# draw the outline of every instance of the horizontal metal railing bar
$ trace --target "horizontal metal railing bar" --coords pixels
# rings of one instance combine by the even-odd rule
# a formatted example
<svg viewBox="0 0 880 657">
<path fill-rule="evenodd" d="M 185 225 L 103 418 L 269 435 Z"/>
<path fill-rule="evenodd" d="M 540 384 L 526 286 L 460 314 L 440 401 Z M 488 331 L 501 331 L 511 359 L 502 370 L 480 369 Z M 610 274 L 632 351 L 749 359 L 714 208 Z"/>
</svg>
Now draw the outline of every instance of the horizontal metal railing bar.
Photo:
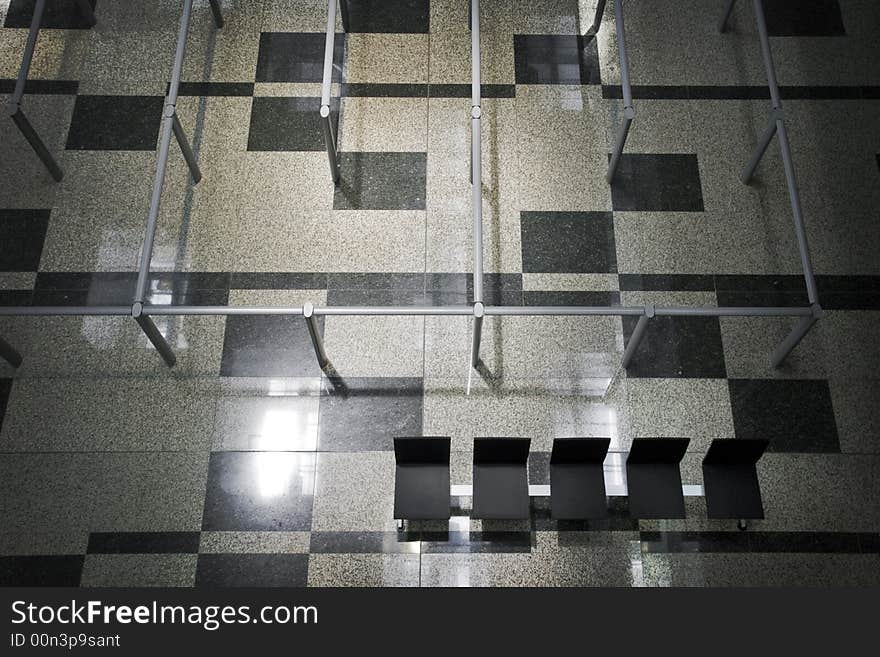
<svg viewBox="0 0 880 657">
<path fill-rule="evenodd" d="M 642 306 L 631 307 L 619 306 L 596 307 L 584 306 L 485 306 L 485 315 L 504 316 L 579 316 L 588 316 L 592 315 L 603 316 L 621 316 L 625 315 L 640 316 L 646 312 Z"/>
<path fill-rule="evenodd" d="M 6 306 L 0 308 L 0 316 L 128 316 L 132 316 L 132 306 Z"/>
<path fill-rule="evenodd" d="M 473 316 L 473 308 L 469 306 L 419 306 L 355 307 L 332 306 L 328 307 L 314 307 L 314 315 L 337 315 L 341 316 L 350 315 L 354 316 L 373 315 L 404 316 L 412 315 L 439 316 L 460 315 Z"/>
<path fill-rule="evenodd" d="M 665 307 L 657 306 L 654 313 L 659 316 L 702 316 L 706 317 L 739 316 L 773 316 L 778 317 L 801 316 L 808 316 L 813 314 L 813 309 L 809 307 L 763 307 L 759 306 L 753 307 Z"/>
<path fill-rule="evenodd" d="M 641 306 L 483 306 L 484 315 L 509 316 L 640 316 L 645 315 L 645 308 Z M 314 307 L 314 315 L 329 316 L 471 316 L 475 315 L 473 306 L 454 305 L 448 306 L 340 306 Z M 143 305 L 142 314 L 150 316 L 219 315 L 303 315 L 302 306 L 202 306 L 180 305 Z M 656 307 L 653 313 L 657 316 L 704 316 L 709 317 L 738 316 L 802 317 L 814 315 L 813 307 Z M 0 316 L 61 316 L 70 315 L 109 316 L 132 315 L 132 306 L 0 306 Z"/>
<path fill-rule="evenodd" d="M 303 308 L 298 306 L 290 307 L 261 307 L 255 306 L 251 307 L 235 306 L 186 306 L 164 305 L 144 305 L 142 311 L 143 315 L 152 316 L 223 316 L 246 315 L 278 315 L 299 316 L 303 315 Z"/>
</svg>

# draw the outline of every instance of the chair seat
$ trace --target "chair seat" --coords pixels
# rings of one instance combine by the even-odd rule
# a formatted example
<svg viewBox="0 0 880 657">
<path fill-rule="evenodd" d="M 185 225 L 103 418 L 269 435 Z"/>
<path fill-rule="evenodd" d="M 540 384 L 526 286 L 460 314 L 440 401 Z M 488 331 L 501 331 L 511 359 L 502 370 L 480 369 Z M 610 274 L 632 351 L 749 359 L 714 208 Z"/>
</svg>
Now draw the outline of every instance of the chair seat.
<svg viewBox="0 0 880 657">
<path fill-rule="evenodd" d="M 450 518 L 450 478 L 449 467 L 444 465 L 411 464 L 397 466 L 396 473 L 394 507 L 394 518 L 408 520 L 441 520 Z"/>
<path fill-rule="evenodd" d="M 608 512 L 603 467 L 600 463 L 585 465 L 550 465 L 551 491 L 551 513 L 553 518 L 568 520 L 607 518 Z"/>
<path fill-rule="evenodd" d="M 764 519 L 764 514 L 759 483 L 754 465 L 723 465 L 703 464 L 704 488 L 708 517 L 715 519 Z"/>
<path fill-rule="evenodd" d="M 528 518 L 530 510 L 527 472 L 524 466 L 516 464 L 499 464 L 497 465 L 475 465 L 474 469 L 472 517 L 482 519 L 519 519 Z"/>
<path fill-rule="evenodd" d="M 681 478 L 678 464 L 656 463 L 627 463 L 627 480 L 630 516 L 638 518 L 651 519 L 673 519 L 686 517 Z"/>
</svg>

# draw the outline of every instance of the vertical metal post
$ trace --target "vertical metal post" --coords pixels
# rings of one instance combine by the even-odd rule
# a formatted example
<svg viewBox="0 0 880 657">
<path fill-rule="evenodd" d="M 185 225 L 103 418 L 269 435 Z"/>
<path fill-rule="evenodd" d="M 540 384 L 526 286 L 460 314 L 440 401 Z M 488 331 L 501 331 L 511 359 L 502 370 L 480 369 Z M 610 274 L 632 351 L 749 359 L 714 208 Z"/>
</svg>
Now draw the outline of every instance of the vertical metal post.
<svg viewBox="0 0 880 657">
<path fill-rule="evenodd" d="M 337 147 L 336 137 L 331 120 L 331 90 L 335 48 L 335 30 L 337 6 L 337 0 L 328 0 L 328 10 L 325 42 L 324 65 L 322 83 L 322 91 L 320 111 L 321 124 L 333 182 L 338 186 L 341 176 L 341 167 Z"/>
<path fill-rule="evenodd" d="M 817 304 L 813 306 L 813 315 L 801 317 L 787 337 L 781 342 L 773 352 L 771 356 L 771 363 L 772 367 L 777 368 L 782 364 L 791 352 L 800 342 L 813 326 L 824 315 L 822 310 Z"/>
<path fill-rule="evenodd" d="M 718 28 L 719 32 L 723 33 L 727 31 L 728 23 L 733 10 L 737 0 L 728 0 L 726 5 L 721 19 L 719 22 Z"/>
<path fill-rule="evenodd" d="M 781 110 L 772 110 L 769 122 L 758 143 L 749 161 L 741 173 L 741 179 L 744 184 L 749 184 L 760 162 L 770 143 L 777 132 L 777 120 L 782 118 Z"/>
<path fill-rule="evenodd" d="M 607 183 L 611 184 L 616 174 L 630 128 L 634 118 L 634 112 L 630 79 L 624 19 L 622 4 L 622 0 L 614 0 L 615 26 L 617 36 L 621 84 L 624 107 L 624 119 L 619 131 L 606 176 Z"/>
<path fill-rule="evenodd" d="M 483 303 L 477 301 L 474 305 L 474 316 L 472 342 L 471 357 L 471 363 L 472 367 L 477 368 L 480 358 L 481 337 L 485 312 Z"/>
<path fill-rule="evenodd" d="M 132 309 L 132 316 L 144 332 L 146 336 L 162 357 L 168 367 L 173 367 L 176 363 L 176 356 L 168 343 L 155 324 L 149 316 L 143 314 L 143 304 L 139 303 L 134 303 Z"/>
<path fill-rule="evenodd" d="M 91 3 L 87 0 L 77 0 L 77 4 L 80 11 L 90 26 L 94 26 L 97 22 Z"/>
<path fill-rule="evenodd" d="M 644 313 L 639 319 L 625 350 L 622 361 L 622 365 L 625 370 L 630 365 L 639 346 L 643 338 L 650 321 L 655 315 L 655 307 L 651 304 L 645 305 Z"/>
<path fill-rule="evenodd" d="M 202 177 L 197 159 L 191 148 L 184 130 L 174 109 L 171 114 L 170 118 L 172 123 L 173 132 L 191 173 L 194 182 L 199 183 Z"/>
<path fill-rule="evenodd" d="M 8 108 L 9 112 L 11 118 L 55 181 L 60 182 L 64 175 L 62 170 L 48 149 L 26 117 L 18 104 L 10 104 Z"/>
<path fill-rule="evenodd" d="M 0 336 L 0 357 L 7 361 L 12 367 L 17 368 L 22 364 L 22 357 L 17 350 L 16 350 Z"/>
<path fill-rule="evenodd" d="M 219 0 L 210 0 L 210 4 L 212 12 L 216 27 L 219 29 L 224 27 L 224 21 L 220 5 Z"/>
<path fill-rule="evenodd" d="M 598 0 L 595 14 L 593 24 L 588 32 L 595 35 L 600 29 L 603 17 L 606 4 L 606 0 Z"/>
<path fill-rule="evenodd" d="M 303 315 L 305 319 L 315 353 L 320 369 L 325 370 L 330 363 L 325 350 L 323 341 L 314 312 L 313 304 L 306 302 L 303 306 Z"/>
<path fill-rule="evenodd" d="M 339 4 L 339 8 L 342 26 L 345 32 L 350 32 L 350 14 L 347 0 L 338 0 Z"/>
</svg>

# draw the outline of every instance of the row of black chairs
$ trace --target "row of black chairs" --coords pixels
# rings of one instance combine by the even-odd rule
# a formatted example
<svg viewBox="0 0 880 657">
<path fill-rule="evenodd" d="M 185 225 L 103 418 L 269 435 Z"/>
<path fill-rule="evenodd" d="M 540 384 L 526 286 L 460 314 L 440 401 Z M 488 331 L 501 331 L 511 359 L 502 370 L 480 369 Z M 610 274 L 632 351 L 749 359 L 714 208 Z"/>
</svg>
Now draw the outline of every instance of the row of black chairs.
<svg viewBox="0 0 880 657">
<path fill-rule="evenodd" d="M 394 439 L 396 466 L 394 517 L 401 520 L 441 520 L 450 518 L 450 437 L 402 437 Z M 561 520 L 587 520 L 608 517 L 604 464 L 610 444 L 610 438 L 556 438 L 553 444 L 550 462 L 551 517 Z M 474 440 L 472 517 L 482 519 L 523 519 L 529 517 L 528 463 L 530 439 L 486 437 Z M 672 519 L 686 517 L 680 465 L 689 443 L 687 438 L 635 438 L 626 460 L 627 493 L 631 517 L 647 519 Z M 760 439 L 725 439 L 713 441 L 703 460 L 703 485 L 708 517 L 715 519 L 759 519 L 764 517 L 756 465 L 770 441 Z"/>
</svg>

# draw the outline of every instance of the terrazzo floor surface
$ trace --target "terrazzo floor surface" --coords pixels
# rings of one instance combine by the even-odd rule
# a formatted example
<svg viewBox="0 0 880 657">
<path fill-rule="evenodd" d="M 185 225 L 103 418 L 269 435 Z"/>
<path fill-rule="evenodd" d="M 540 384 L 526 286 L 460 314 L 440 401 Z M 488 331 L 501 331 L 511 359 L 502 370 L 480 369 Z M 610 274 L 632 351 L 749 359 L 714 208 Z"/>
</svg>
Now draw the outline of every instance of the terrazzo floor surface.
<svg viewBox="0 0 880 657">
<path fill-rule="evenodd" d="M 613 318 L 486 318 L 481 371 L 469 369 L 470 321 L 461 317 L 325 317 L 319 323 L 338 381 L 318 369 L 303 319 L 278 317 L 156 317 L 179 362 L 169 371 L 131 318 L 1 318 L 0 335 L 25 357 L 19 370 L 0 362 L 0 584 L 184 586 L 554 586 L 877 585 L 880 581 L 880 257 L 880 4 L 872 0 L 806 0 L 793 12 L 784 0 L 764 0 L 824 317 L 778 371 L 768 355 L 794 324 L 790 319 L 657 318 L 628 369 L 619 364 L 635 322 Z M 353 23 L 348 34 L 338 25 L 333 109 L 342 155 L 342 184 L 332 185 L 317 119 L 326 17 L 324 0 L 224 0 L 225 28 L 215 29 L 207 1 L 195 0 L 178 110 L 205 176 L 196 186 L 173 143 L 148 286 L 153 304 L 366 305 L 467 304 L 472 300 L 470 186 L 470 36 L 463 0 L 349 0 Z M 618 178 L 610 187 L 603 176 L 623 109 L 612 2 L 597 35 L 591 35 L 594 0 L 482 0 L 484 261 L 488 304 L 805 305 L 806 298 L 780 155 L 773 144 L 748 187 L 738 177 L 771 110 L 751 3 L 738 2 L 728 34 L 717 33 L 722 0 L 668 0 L 668 10 L 637 0 L 624 1 L 636 116 Z M 22 107 L 66 173 L 55 184 L 9 119 L 0 122 L 0 304 L 130 305 L 155 169 L 163 96 L 170 77 L 180 2 L 95 1 L 98 25 L 88 30 L 71 0 L 51 1 Z M 635 436 L 690 438 L 681 473 L 684 483 L 701 483 L 701 461 L 712 439 L 762 437 L 771 442 L 758 467 L 766 518 L 740 533 L 735 522 L 709 521 L 703 498 L 688 498 L 686 520 L 648 521 L 630 517 L 625 499 L 614 499 L 606 522 L 560 523 L 551 519 L 547 499 L 535 499 L 528 522 L 472 521 L 469 498 L 454 499 L 450 524 L 397 528 L 393 516 L 394 435 L 452 437 L 452 484 L 469 484 L 474 436 L 530 436 L 529 482 L 546 485 L 551 441 L 558 436 L 610 436 L 614 450 L 627 450 Z M 2 0 L 0 9 L 0 93 L 12 93 L 34 2 Z"/>
</svg>

